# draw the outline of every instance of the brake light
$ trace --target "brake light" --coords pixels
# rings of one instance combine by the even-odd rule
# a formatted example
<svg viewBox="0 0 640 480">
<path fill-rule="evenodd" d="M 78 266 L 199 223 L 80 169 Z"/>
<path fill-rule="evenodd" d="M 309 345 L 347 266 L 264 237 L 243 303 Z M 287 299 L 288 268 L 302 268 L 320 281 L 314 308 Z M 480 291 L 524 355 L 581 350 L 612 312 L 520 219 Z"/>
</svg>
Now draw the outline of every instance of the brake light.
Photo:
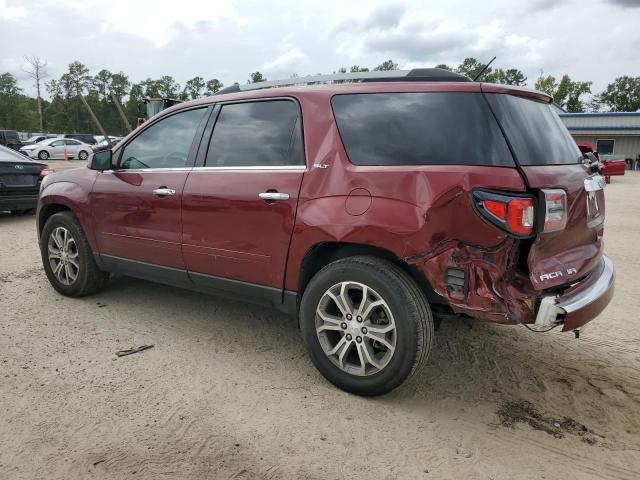
<svg viewBox="0 0 640 480">
<path fill-rule="evenodd" d="M 490 192 L 476 191 L 473 194 L 477 211 L 485 218 L 497 226 L 516 236 L 520 236 L 525 237 L 533 234 L 535 225 L 535 199 L 530 197 L 517 197 L 505 194 L 499 194 Z"/>
<path fill-rule="evenodd" d="M 40 171 L 39 177 L 42 178 L 46 176 L 51 173 L 55 173 L 55 169 L 51 168 L 44 168 L 44 169 Z"/>
<path fill-rule="evenodd" d="M 541 191 L 544 199 L 545 212 L 543 231 L 544 233 L 562 230 L 565 228 L 567 221 L 567 202 L 566 191 L 559 189 L 544 189 Z"/>
</svg>

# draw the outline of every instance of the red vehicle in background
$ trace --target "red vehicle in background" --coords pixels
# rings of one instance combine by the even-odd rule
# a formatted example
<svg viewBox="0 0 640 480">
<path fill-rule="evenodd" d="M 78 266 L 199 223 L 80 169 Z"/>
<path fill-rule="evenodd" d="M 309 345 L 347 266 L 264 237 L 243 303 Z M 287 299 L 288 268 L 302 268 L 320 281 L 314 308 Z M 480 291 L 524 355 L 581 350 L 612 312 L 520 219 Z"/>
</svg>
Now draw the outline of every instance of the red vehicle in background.
<svg viewBox="0 0 640 480">
<path fill-rule="evenodd" d="M 378 395 L 392 390 L 426 363 L 439 321 L 457 315 L 544 331 L 554 328 L 575 332 L 602 312 L 614 295 L 614 264 L 604 253 L 604 183 L 597 160 L 583 155 L 553 109 L 549 95 L 521 88 L 473 82 L 467 77 L 436 69 L 419 69 L 408 71 L 370 72 L 311 77 L 230 87 L 215 96 L 181 103 L 155 115 L 111 149 L 94 152 L 85 168 L 56 173 L 43 179 L 37 216 L 43 267 L 53 287 L 63 295 L 78 297 L 104 289 L 111 273 L 129 275 L 180 287 L 270 305 L 296 317 L 311 360 L 328 380 L 344 390 L 361 395 Z M 303 82 L 339 82 L 302 88 L 291 85 Z M 339 83 L 357 77 L 358 83 Z"/>
<path fill-rule="evenodd" d="M 606 183 L 610 183 L 611 179 L 610 176 L 621 176 L 625 174 L 626 167 L 626 163 L 624 160 L 606 159 L 602 159 L 592 143 L 588 142 L 576 142 L 580 150 L 584 154 L 589 153 L 593 153 L 598 160 L 603 164 L 603 174 L 604 174 Z"/>
</svg>

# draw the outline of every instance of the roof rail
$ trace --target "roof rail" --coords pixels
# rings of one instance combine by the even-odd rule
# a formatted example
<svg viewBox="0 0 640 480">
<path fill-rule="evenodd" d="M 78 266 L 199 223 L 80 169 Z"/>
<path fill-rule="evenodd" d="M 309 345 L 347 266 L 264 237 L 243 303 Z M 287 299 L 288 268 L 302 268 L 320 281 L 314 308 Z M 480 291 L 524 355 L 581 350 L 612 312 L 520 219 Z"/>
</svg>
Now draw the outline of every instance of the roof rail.
<svg viewBox="0 0 640 480">
<path fill-rule="evenodd" d="M 426 82 L 471 82 L 469 78 L 463 75 L 437 68 L 425 68 L 423 69 L 380 71 L 358 72 L 341 73 L 326 75 L 316 75 L 260 82 L 243 85 L 234 84 L 219 91 L 216 95 L 220 94 L 290 86 L 359 82 L 407 82 L 411 81 Z"/>
</svg>

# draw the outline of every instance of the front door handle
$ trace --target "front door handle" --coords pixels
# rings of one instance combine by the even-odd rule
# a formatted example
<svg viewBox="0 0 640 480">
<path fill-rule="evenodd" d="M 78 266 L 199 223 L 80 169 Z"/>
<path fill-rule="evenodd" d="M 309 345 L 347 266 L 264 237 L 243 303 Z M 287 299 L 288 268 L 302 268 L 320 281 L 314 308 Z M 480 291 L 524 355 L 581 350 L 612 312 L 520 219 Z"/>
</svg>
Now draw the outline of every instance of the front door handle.
<svg viewBox="0 0 640 480">
<path fill-rule="evenodd" d="M 267 201 L 284 201 L 289 200 L 290 197 L 288 193 L 272 192 L 263 192 L 258 195 L 260 199 Z"/>
<path fill-rule="evenodd" d="M 171 188 L 161 187 L 162 188 L 155 189 L 153 190 L 153 194 L 157 196 L 163 197 L 166 196 L 173 196 L 176 194 L 176 190 Z"/>
</svg>

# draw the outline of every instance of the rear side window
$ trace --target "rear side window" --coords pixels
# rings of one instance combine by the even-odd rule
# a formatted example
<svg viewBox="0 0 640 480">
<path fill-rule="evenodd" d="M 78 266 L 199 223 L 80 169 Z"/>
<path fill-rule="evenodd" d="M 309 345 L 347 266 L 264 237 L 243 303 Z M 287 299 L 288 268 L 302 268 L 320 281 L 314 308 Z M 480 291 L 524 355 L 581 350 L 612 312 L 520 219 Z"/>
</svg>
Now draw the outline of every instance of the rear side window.
<svg viewBox="0 0 640 480">
<path fill-rule="evenodd" d="M 296 102 L 288 100 L 274 100 L 223 105 L 214 128 L 206 160 L 206 167 L 232 167 L 255 166 L 261 167 L 278 166 L 305 165 L 302 151 L 302 142 L 300 112 Z"/>
<path fill-rule="evenodd" d="M 332 106 L 339 130 L 350 161 L 357 165 L 455 165 L 514 166 L 513 159 L 502 134 L 486 102 L 479 93 L 428 93 L 395 93 L 338 95 L 333 97 Z"/>
<path fill-rule="evenodd" d="M 572 137 L 558 116 L 553 110 L 552 105 L 526 98 L 503 94 L 487 94 L 486 96 L 512 147 L 515 157 L 519 164 L 525 166 L 571 164 L 579 163 L 581 159 L 581 153 Z"/>
</svg>

